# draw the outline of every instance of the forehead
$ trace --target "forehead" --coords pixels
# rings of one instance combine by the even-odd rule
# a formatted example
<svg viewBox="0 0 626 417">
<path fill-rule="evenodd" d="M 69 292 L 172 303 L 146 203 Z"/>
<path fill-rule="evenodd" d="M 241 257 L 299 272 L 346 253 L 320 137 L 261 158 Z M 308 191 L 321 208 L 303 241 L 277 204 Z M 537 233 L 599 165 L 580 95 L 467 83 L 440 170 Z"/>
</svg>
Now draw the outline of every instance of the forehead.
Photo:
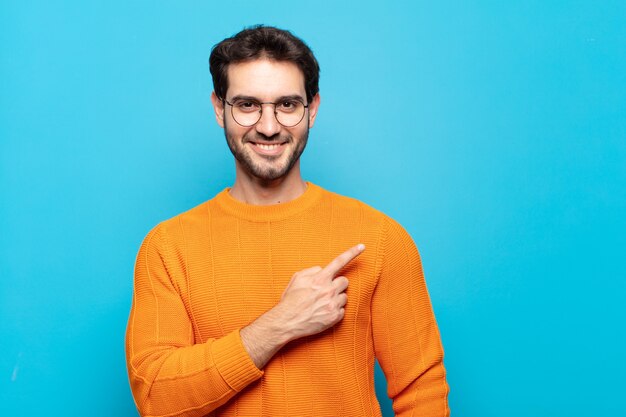
<svg viewBox="0 0 626 417">
<path fill-rule="evenodd" d="M 261 100 L 266 100 L 270 101 L 282 96 L 295 95 L 305 96 L 304 77 L 302 72 L 295 63 L 284 61 L 275 61 L 267 59 L 261 59 L 228 65 L 228 86 L 227 97 L 232 97 L 240 95 L 255 97 Z"/>
</svg>

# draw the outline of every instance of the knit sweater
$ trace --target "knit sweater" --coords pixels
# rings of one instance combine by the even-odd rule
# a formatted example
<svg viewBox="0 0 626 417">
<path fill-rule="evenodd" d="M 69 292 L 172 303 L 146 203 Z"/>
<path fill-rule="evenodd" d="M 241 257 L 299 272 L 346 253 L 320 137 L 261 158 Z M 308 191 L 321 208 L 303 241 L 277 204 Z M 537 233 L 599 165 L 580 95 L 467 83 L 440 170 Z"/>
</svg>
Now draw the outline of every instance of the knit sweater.
<svg viewBox="0 0 626 417">
<path fill-rule="evenodd" d="M 441 342 L 423 275 L 419 254 L 409 235 L 397 222 L 361 202 L 325 190 L 309 182 L 303 195 L 287 203 L 265 206 L 249 205 L 234 199 L 226 189 L 210 200 L 155 227 L 145 238 L 137 256 L 132 307 L 126 335 L 126 353 L 130 383 L 137 408 L 143 416 L 381 416 L 374 388 L 374 362 L 377 358 L 386 377 L 396 416 L 448 416 L 447 392 Z M 339 273 L 349 279 L 344 319 L 322 333 L 287 343 L 261 371 L 255 366 L 242 343 L 239 331 L 277 304 L 293 273 L 315 265 L 323 266 L 351 246 L 363 242 L 367 248 Z"/>
</svg>

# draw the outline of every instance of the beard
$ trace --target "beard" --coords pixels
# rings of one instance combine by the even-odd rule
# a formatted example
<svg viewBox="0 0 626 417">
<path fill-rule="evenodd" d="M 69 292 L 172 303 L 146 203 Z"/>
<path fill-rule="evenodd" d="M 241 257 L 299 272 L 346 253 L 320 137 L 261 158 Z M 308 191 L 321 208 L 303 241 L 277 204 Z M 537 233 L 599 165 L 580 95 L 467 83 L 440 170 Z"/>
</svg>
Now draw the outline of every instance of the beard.
<svg viewBox="0 0 626 417">
<path fill-rule="evenodd" d="M 230 134 L 225 124 L 224 130 L 228 146 L 236 159 L 247 173 L 259 179 L 267 181 L 272 181 L 287 175 L 299 159 L 307 144 L 309 131 L 308 126 L 303 135 L 295 139 L 291 134 L 276 135 L 269 137 L 260 134 L 255 131 L 251 131 L 240 138 L 235 137 L 231 132 Z M 289 147 L 280 155 L 275 156 L 267 155 L 260 155 L 247 147 L 246 143 L 261 141 L 265 142 L 286 143 L 284 146 Z M 296 147 L 291 147 L 295 140 Z"/>
</svg>

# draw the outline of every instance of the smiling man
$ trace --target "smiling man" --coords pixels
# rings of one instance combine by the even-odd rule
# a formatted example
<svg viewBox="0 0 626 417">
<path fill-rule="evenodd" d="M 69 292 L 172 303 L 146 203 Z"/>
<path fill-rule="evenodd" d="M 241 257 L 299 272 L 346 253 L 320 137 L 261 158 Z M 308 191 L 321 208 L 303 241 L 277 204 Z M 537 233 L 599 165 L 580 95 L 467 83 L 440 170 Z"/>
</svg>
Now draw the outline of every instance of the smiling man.
<svg viewBox="0 0 626 417">
<path fill-rule="evenodd" d="M 397 222 L 357 200 L 335 194 L 302 179 L 299 164 L 320 105 L 318 64 L 309 47 L 289 32 L 269 27 L 251 27 L 215 45 L 209 61 L 215 90 L 211 97 L 217 122 L 222 128 L 235 159 L 236 181 L 212 199 L 155 227 L 144 240 L 136 261 L 133 303 L 127 331 L 126 348 L 129 377 L 135 402 L 142 416 L 381 416 L 373 381 L 374 362 L 377 358 L 386 376 L 395 413 L 399 416 L 449 416 L 441 342 L 423 276 L 419 255 L 411 238 Z"/>
</svg>

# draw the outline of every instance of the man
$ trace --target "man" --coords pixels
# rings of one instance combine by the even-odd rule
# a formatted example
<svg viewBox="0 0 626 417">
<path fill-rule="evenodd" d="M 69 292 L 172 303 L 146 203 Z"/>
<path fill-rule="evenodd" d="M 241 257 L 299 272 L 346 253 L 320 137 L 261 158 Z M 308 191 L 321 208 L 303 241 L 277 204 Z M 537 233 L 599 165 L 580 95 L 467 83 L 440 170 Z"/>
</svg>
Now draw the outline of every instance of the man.
<svg viewBox="0 0 626 417">
<path fill-rule="evenodd" d="M 318 92 L 319 66 L 308 46 L 288 32 L 270 27 L 253 27 L 217 44 L 211 53 L 210 66 L 214 84 L 212 98 L 216 119 L 235 158 L 236 183 L 205 203 L 158 225 L 146 237 L 137 256 L 133 304 L 128 326 L 126 346 L 129 377 L 136 405 L 143 416 L 381 416 L 373 381 L 374 362 L 377 357 L 388 380 L 388 390 L 397 416 L 449 416 L 442 348 L 415 245 L 401 226 L 390 218 L 356 200 L 332 193 L 301 179 L 300 160 L 321 101 Z"/>
</svg>

